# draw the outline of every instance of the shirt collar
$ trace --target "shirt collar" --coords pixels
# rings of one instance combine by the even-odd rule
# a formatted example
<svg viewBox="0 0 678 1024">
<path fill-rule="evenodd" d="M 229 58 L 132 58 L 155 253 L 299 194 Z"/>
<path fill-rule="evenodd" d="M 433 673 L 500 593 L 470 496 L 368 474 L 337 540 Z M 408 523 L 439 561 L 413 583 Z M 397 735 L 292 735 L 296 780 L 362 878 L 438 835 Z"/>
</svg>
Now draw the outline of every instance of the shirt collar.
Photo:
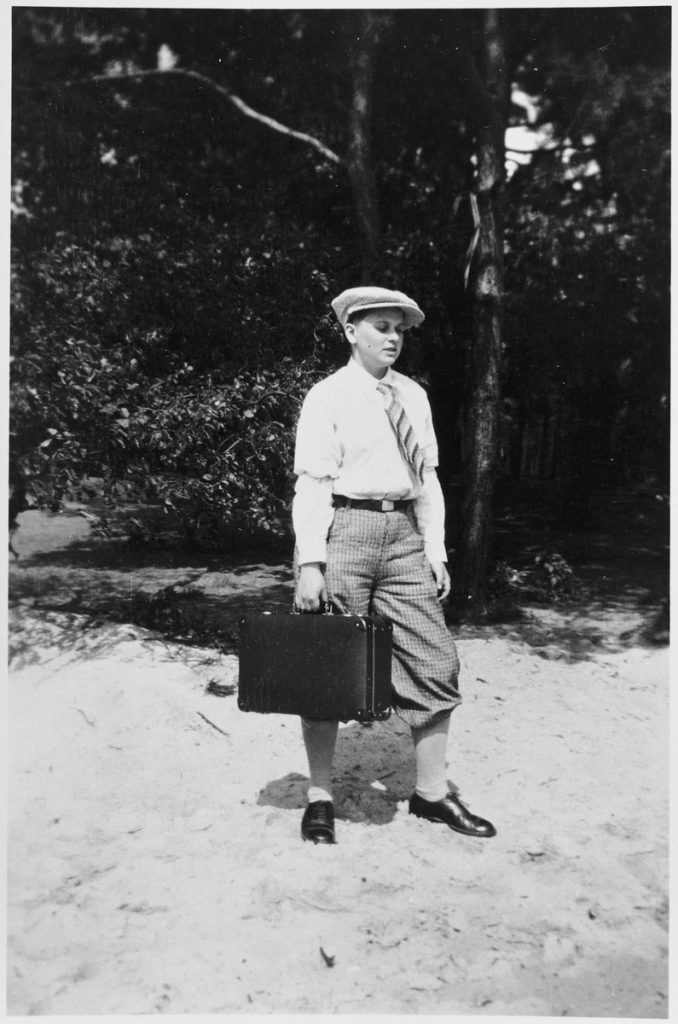
<svg viewBox="0 0 678 1024">
<path fill-rule="evenodd" d="M 393 371 L 389 366 L 383 378 L 379 379 L 375 378 L 354 359 L 351 357 L 346 367 L 347 370 L 357 385 L 368 394 L 374 394 L 377 390 L 377 386 L 382 383 L 392 386 L 396 384 L 396 378 Z"/>
</svg>

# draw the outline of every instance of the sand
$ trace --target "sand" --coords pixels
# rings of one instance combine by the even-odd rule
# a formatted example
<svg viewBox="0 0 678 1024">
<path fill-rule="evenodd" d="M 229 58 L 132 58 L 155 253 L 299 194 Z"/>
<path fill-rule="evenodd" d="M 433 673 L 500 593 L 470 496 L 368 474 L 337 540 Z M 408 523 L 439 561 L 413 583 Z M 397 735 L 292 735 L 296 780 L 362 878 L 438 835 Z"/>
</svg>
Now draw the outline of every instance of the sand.
<svg viewBox="0 0 678 1024">
<path fill-rule="evenodd" d="M 212 648 L 170 643 L 151 629 L 37 603 L 23 587 L 12 604 L 10 624 L 7 988 L 9 1014 L 428 1014 L 663 1018 L 668 1014 L 668 649 L 620 642 L 631 621 L 624 609 L 599 609 L 597 627 L 606 639 L 573 654 L 557 643 L 532 646 L 526 633 L 487 627 L 457 631 L 465 701 L 455 713 L 448 753 L 449 781 L 472 810 L 494 821 L 499 834 L 491 840 L 472 840 L 407 814 L 413 782 L 411 739 L 398 717 L 367 727 L 352 723 L 341 727 L 335 773 L 338 843 L 334 848 L 304 844 L 298 834 L 308 776 L 296 718 L 239 712 L 235 693 L 221 698 L 206 691 L 209 681 L 236 685 L 237 657 Z M 69 572 L 91 577 L 95 570 L 58 568 L 48 554 L 79 538 L 62 520 L 62 536 L 24 533 L 22 557 L 11 574 Z M 255 562 L 224 576 L 233 598 L 280 582 L 284 567 L 271 573 Z M 558 627 L 571 612 L 534 609 L 535 631 Z M 125 587 L 148 586 L 147 568 L 126 574 Z"/>
</svg>

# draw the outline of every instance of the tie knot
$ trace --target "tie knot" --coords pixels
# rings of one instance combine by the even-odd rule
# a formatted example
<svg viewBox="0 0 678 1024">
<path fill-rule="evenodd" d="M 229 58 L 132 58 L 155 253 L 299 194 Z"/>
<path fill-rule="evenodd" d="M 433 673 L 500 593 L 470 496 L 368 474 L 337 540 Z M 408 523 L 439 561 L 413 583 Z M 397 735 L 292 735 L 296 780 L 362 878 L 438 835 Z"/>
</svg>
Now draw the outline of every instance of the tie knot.
<svg viewBox="0 0 678 1024">
<path fill-rule="evenodd" d="M 391 394 L 391 385 L 380 381 L 377 385 L 377 390 L 382 394 L 387 396 Z"/>
</svg>

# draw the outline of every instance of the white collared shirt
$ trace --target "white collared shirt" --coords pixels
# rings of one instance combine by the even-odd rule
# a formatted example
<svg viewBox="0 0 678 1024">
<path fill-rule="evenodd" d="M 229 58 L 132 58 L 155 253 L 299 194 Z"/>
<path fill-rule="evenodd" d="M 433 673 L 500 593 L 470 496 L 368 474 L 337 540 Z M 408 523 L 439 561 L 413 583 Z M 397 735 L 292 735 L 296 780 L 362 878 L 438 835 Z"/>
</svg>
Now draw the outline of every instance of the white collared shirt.
<svg viewBox="0 0 678 1024">
<path fill-rule="evenodd" d="M 347 365 L 314 386 L 304 400 L 297 429 L 294 471 L 297 477 L 292 513 L 300 564 L 326 561 L 326 540 L 333 517 L 332 493 L 358 499 L 413 499 L 418 528 L 424 539 L 426 555 L 431 562 L 447 561 L 444 538 L 444 501 L 435 468 L 438 463 L 438 452 L 428 399 L 424 389 L 409 378 L 389 368 L 380 382 L 352 359 Z M 402 455 L 386 410 L 386 398 L 376 387 L 382 382 L 392 387 L 412 426 L 426 465 L 423 486 Z"/>
</svg>

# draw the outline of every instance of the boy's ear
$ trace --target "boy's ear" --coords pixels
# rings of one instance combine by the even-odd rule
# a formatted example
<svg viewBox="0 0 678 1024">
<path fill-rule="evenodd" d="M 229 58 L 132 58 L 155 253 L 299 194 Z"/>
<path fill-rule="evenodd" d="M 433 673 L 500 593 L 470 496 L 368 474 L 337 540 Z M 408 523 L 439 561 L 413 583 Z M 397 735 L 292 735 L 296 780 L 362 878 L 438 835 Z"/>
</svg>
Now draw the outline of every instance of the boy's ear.
<svg viewBox="0 0 678 1024">
<path fill-rule="evenodd" d="M 355 343 L 355 327 L 353 323 L 347 323 L 344 328 L 344 332 L 347 339 L 350 344 Z"/>
</svg>

